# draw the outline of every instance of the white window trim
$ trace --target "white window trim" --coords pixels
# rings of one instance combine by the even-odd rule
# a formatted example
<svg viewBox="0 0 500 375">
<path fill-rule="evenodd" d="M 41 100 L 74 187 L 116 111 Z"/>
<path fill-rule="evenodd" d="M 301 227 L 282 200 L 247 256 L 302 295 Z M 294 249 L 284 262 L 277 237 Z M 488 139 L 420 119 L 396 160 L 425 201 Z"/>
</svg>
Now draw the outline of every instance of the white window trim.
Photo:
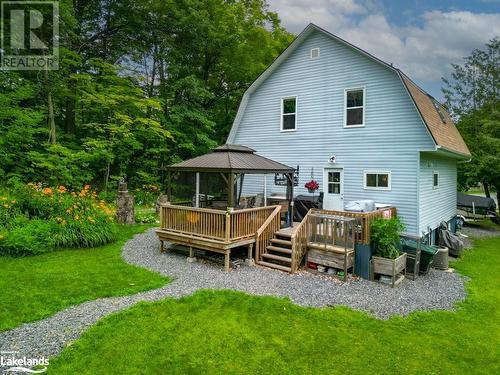
<svg viewBox="0 0 500 375">
<path fill-rule="evenodd" d="M 289 96 L 281 97 L 281 101 L 280 120 L 280 132 L 295 132 L 297 131 L 298 115 L 298 96 L 294 95 Z M 295 104 L 296 102 L 295 109 L 295 128 L 293 129 L 283 129 L 283 120 L 284 112 L 283 114 L 284 108 L 284 100 L 286 100 L 287 99 L 295 99 Z"/>
<path fill-rule="evenodd" d="M 438 189 L 440 186 L 440 176 L 439 171 L 433 171 L 432 174 L 432 185 L 433 189 Z M 438 184 L 436 185 L 434 185 L 434 175 L 436 175 L 437 173 L 438 179 Z"/>
<path fill-rule="evenodd" d="M 313 47 L 310 51 L 310 58 L 312 59 L 316 59 L 320 58 L 320 48 L 318 47 L 314 48 Z M 318 51 L 318 55 L 315 57 L 313 57 L 313 50 L 317 50 Z"/>
<path fill-rule="evenodd" d="M 344 89 L 344 118 L 343 127 L 346 128 L 356 128 L 365 127 L 365 123 L 366 103 L 366 93 L 365 86 L 361 86 L 357 87 L 353 87 Z M 363 92 L 363 106 L 351 107 L 349 108 L 353 109 L 358 108 L 363 108 L 363 115 L 362 124 L 352 125 L 347 125 L 347 92 L 352 91 L 358 91 L 360 90 L 364 91 Z"/>
<path fill-rule="evenodd" d="M 376 190 L 387 191 L 391 191 L 392 187 L 392 175 L 391 171 L 383 170 L 364 170 L 363 173 L 363 182 L 364 190 Z M 388 176 L 388 187 L 375 187 L 367 186 L 367 175 L 370 174 L 387 174 Z"/>
</svg>

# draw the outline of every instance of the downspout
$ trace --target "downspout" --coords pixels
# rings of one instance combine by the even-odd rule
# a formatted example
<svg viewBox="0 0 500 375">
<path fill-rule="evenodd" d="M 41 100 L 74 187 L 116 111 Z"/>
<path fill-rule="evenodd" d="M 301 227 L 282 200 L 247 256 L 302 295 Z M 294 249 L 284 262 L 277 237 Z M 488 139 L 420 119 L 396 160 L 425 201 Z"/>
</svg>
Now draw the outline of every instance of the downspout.
<svg viewBox="0 0 500 375">
<path fill-rule="evenodd" d="M 417 170 L 416 184 L 417 182 L 416 190 L 417 198 L 416 196 L 417 206 L 417 221 L 416 225 L 417 229 L 416 233 L 417 237 L 419 236 L 420 232 L 420 158 L 421 152 L 417 150 L 417 165 L 416 172 Z"/>
</svg>

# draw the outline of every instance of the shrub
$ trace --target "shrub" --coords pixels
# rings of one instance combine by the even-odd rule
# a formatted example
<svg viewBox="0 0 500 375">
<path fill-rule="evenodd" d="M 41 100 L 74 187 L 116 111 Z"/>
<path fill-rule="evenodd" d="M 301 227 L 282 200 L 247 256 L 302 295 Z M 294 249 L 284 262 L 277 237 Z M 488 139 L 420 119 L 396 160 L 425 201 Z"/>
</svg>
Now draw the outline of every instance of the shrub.
<svg viewBox="0 0 500 375">
<path fill-rule="evenodd" d="M 143 185 L 142 188 L 136 188 L 133 192 L 134 198 L 135 196 L 135 201 L 137 205 L 148 205 L 150 206 L 155 204 L 157 199 L 161 192 L 158 186 L 151 184 L 149 185 Z"/>
<path fill-rule="evenodd" d="M 135 218 L 136 223 L 148 224 L 152 224 L 159 223 L 159 218 L 158 214 L 154 213 L 136 213 Z"/>
<path fill-rule="evenodd" d="M 21 212 L 17 200 L 7 196 L 0 196 L 0 228 L 3 227 L 7 229 L 15 225 L 17 220 L 17 218 L 21 216 Z"/>
<path fill-rule="evenodd" d="M 115 191 L 102 191 L 98 193 L 98 199 L 106 202 L 107 203 L 112 203 L 116 202 L 117 194 L 117 192 Z"/>
<path fill-rule="evenodd" d="M 396 246 L 400 240 L 400 234 L 405 228 L 404 224 L 397 217 L 389 219 L 379 218 L 374 219 L 371 225 L 371 241 L 375 251 L 375 255 L 386 258 L 394 259 L 399 256 L 399 252 Z"/>
<path fill-rule="evenodd" d="M 18 256 L 35 255 L 51 251 L 54 249 L 55 243 L 53 234 L 56 226 L 54 222 L 44 220 L 37 219 L 33 220 L 27 220 L 21 225 L 8 231 L 8 234 L 2 233 L 0 235 L 0 253 L 4 255 Z"/>
<path fill-rule="evenodd" d="M 93 247 L 105 244 L 116 240 L 117 234 L 117 229 L 115 224 L 111 223 L 107 220 L 98 217 L 94 218 L 90 217 L 86 218 L 82 217 L 82 218 L 77 217 L 72 220 L 68 220 L 64 219 L 58 223 L 57 229 L 54 234 L 55 245 L 57 248 L 70 247 Z"/>
</svg>

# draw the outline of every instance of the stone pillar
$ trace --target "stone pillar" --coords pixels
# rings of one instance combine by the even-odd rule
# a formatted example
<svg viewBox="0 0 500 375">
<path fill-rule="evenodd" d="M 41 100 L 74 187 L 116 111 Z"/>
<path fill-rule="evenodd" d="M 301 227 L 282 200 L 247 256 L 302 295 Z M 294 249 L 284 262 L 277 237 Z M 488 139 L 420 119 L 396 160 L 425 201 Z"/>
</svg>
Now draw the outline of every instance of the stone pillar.
<svg viewBox="0 0 500 375">
<path fill-rule="evenodd" d="M 160 211 L 160 206 L 169 202 L 168 195 L 165 195 L 163 194 L 159 196 L 156 202 L 155 207 L 156 213 L 159 213 Z"/>
<path fill-rule="evenodd" d="M 118 190 L 117 199 L 117 209 L 116 214 L 118 223 L 123 224 L 131 224 L 135 223 L 134 212 L 134 197 L 128 193 L 127 183 L 120 181 Z"/>
</svg>

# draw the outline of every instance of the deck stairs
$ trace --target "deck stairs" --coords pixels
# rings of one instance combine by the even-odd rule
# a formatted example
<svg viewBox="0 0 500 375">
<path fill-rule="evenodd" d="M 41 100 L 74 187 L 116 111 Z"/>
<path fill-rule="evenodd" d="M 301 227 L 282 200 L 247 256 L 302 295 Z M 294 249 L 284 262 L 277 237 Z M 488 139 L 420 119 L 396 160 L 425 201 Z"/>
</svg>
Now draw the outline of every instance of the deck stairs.
<svg viewBox="0 0 500 375">
<path fill-rule="evenodd" d="M 258 261 L 260 265 L 276 269 L 287 272 L 291 272 L 292 254 L 292 233 L 282 230 L 275 232 L 274 238 L 270 238 L 270 242 L 262 254 L 262 260 Z"/>
</svg>

